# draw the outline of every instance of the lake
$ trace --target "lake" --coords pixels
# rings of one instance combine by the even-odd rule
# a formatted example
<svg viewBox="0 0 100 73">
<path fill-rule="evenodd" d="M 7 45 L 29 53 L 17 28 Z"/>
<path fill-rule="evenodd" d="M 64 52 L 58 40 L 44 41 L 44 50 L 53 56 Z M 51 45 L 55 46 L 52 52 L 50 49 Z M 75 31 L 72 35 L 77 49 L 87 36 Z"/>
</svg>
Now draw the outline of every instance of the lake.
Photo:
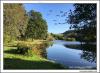
<svg viewBox="0 0 100 73">
<path fill-rule="evenodd" d="M 87 44 L 89 45 L 85 44 L 81 45 L 81 43 L 79 42 L 73 42 L 60 40 L 51 41 L 53 42 L 53 45 L 50 46 L 46 49 L 47 59 L 54 61 L 57 63 L 58 63 L 65 67 L 65 68 L 68 67 L 71 69 L 92 69 L 92 68 L 96 69 L 96 45 L 91 44 L 93 45 L 91 45 Z"/>
</svg>

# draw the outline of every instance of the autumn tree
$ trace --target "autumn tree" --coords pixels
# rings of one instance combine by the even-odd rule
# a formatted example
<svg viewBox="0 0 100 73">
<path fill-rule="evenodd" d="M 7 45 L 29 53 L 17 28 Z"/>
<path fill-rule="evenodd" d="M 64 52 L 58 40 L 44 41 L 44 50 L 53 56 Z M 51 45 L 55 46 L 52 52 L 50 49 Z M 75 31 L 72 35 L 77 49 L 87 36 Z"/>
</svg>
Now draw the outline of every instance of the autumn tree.
<svg viewBox="0 0 100 73">
<path fill-rule="evenodd" d="M 25 34 L 25 30 L 27 26 L 27 21 L 28 23 L 27 19 L 28 21 L 27 17 L 26 12 L 24 9 L 22 4 L 11 4 L 5 3 L 3 7 L 4 7 L 3 11 L 4 15 L 3 13 L 4 19 L 4 40 L 6 40 L 6 39 L 10 41 L 14 39 L 20 38 Z"/>
</svg>

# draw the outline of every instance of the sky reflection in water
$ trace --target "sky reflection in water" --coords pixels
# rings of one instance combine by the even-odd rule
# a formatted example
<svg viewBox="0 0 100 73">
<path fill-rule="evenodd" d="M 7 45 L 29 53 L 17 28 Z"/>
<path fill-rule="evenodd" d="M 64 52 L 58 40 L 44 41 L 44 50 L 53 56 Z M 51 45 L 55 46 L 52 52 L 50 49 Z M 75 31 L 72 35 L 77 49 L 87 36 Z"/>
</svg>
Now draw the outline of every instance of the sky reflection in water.
<svg viewBox="0 0 100 73">
<path fill-rule="evenodd" d="M 75 44 L 76 43 L 76 45 L 78 45 L 81 43 L 77 42 L 71 42 L 59 41 L 54 41 L 53 40 L 54 44 L 48 48 L 47 49 L 47 58 L 50 60 L 52 60 L 63 65 L 63 66 L 67 67 L 67 66 L 76 68 L 81 67 L 85 68 L 90 67 L 96 67 L 96 63 L 95 63 L 94 59 L 92 60 L 94 61 L 89 60 L 91 61 L 87 60 L 90 59 L 94 58 L 95 58 L 96 60 L 96 56 L 92 57 L 91 54 L 92 52 L 94 56 L 95 55 L 97 54 L 90 51 L 86 51 L 87 50 L 83 51 L 82 48 L 78 49 L 80 48 L 76 49 L 76 47 L 74 50 L 74 47 L 71 47 L 71 48 L 65 45 L 73 44 L 71 45 L 75 45 Z M 84 55 L 84 51 L 86 54 L 87 55 Z M 89 53 L 89 54 L 86 53 L 90 52 Z"/>
</svg>

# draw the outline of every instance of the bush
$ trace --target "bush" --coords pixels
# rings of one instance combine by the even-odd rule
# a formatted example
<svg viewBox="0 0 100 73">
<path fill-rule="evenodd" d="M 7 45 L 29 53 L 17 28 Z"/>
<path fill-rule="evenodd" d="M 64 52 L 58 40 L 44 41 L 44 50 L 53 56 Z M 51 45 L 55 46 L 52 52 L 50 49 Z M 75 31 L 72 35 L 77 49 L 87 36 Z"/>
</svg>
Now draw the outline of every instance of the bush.
<svg viewBox="0 0 100 73">
<path fill-rule="evenodd" d="M 21 42 L 17 44 L 17 51 L 20 55 L 21 54 L 29 56 L 32 56 L 33 54 L 32 49 L 32 45 L 28 43 L 24 42 Z"/>
<path fill-rule="evenodd" d="M 42 56 L 46 49 L 46 47 L 50 44 L 46 42 L 45 42 L 34 44 L 31 42 L 19 42 L 17 45 L 17 53 L 29 56 L 33 56 L 34 54 L 37 55 Z"/>
<path fill-rule="evenodd" d="M 49 33 L 46 39 L 46 40 L 50 41 L 54 40 L 54 37 L 50 34 Z"/>
</svg>

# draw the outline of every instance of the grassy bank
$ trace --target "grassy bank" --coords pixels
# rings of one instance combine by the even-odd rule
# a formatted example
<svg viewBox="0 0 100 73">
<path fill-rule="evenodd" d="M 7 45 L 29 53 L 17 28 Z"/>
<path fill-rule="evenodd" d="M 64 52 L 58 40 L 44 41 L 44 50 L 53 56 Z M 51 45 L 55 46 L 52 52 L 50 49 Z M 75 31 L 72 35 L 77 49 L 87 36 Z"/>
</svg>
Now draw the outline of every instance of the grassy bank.
<svg viewBox="0 0 100 73">
<path fill-rule="evenodd" d="M 14 46 L 9 45 L 11 46 L 4 46 L 4 69 L 64 69 L 61 65 L 56 63 L 52 61 L 50 61 L 44 58 L 39 56 L 40 55 L 35 54 L 32 56 L 28 56 L 20 54 L 19 55 L 16 51 L 17 48 L 15 44 L 13 43 Z M 43 42 L 42 40 L 42 42 L 38 40 L 39 41 L 32 42 L 36 44 L 37 43 L 38 44 Z"/>
</svg>

